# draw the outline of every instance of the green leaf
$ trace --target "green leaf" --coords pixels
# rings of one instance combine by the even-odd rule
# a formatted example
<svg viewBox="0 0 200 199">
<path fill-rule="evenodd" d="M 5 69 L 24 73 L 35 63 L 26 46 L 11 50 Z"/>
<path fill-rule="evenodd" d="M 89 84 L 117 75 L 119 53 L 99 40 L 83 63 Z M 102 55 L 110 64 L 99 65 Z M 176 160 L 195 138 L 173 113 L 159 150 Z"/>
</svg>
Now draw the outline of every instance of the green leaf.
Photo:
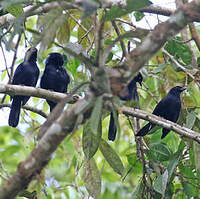
<svg viewBox="0 0 200 199">
<path fill-rule="evenodd" d="M 101 192 L 101 176 L 96 164 L 95 160 L 92 158 L 84 164 L 84 170 L 83 177 L 85 185 L 87 190 L 90 195 L 91 196 L 95 199 L 97 199 L 99 196 Z"/>
<path fill-rule="evenodd" d="M 198 192 L 193 185 L 187 184 L 186 182 L 182 182 L 183 189 L 186 194 L 189 198 L 194 198 L 199 196 L 198 193 Z"/>
<path fill-rule="evenodd" d="M 131 198 L 134 199 L 136 199 L 141 198 L 143 189 L 144 189 L 144 185 L 142 182 L 138 185 L 137 186 L 134 191 Z"/>
<path fill-rule="evenodd" d="M 101 121 L 102 110 L 103 104 L 103 98 L 104 97 L 100 96 L 96 98 L 96 101 L 93 109 L 92 112 L 91 116 L 89 120 L 90 120 L 90 124 L 92 132 L 96 135 L 98 134 L 98 130 L 99 124 Z"/>
<path fill-rule="evenodd" d="M 152 73 L 156 74 L 161 72 L 166 68 L 167 64 L 165 61 L 164 63 L 163 63 L 159 65 L 157 66 L 159 67 L 155 67 L 157 68 L 153 70 Z"/>
<path fill-rule="evenodd" d="M 134 165 L 136 162 L 137 158 L 137 154 L 136 153 L 133 153 L 125 155 L 127 156 L 128 163 L 131 165 Z"/>
<path fill-rule="evenodd" d="M 10 6 L 7 8 L 7 11 L 14 16 L 17 17 L 23 14 L 24 10 L 23 12 L 23 7 L 19 4 L 15 4 Z"/>
<path fill-rule="evenodd" d="M 60 26 L 56 35 L 57 38 L 59 43 L 64 44 L 68 42 L 70 37 L 70 28 L 67 18 L 66 18 L 65 22 Z"/>
<path fill-rule="evenodd" d="M 1 6 L 5 9 L 6 9 L 11 6 L 13 6 L 17 4 L 21 5 L 19 4 L 24 3 L 30 3 L 30 0 L 4 0 L 2 1 L 1 2 Z"/>
<path fill-rule="evenodd" d="M 194 111 L 190 112 L 187 116 L 186 121 L 186 127 L 190 129 L 192 129 L 192 128 L 194 125 L 196 119 L 196 115 Z"/>
<path fill-rule="evenodd" d="M 106 63 L 107 63 L 112 60 L 113 56 L 113 54 L 114 53 L 110 52 L 106 61 Z"/>
<path fill-rule="evenodd" d="M 85 124 L 83 128 L 83 134 L 82 141 L 83 151 L 85 155 L 88 160 L 93 157 L 96 152 L 98 149 L 100 143 L 102 132 L 102 126 L 100 121 L 99 126 L 99 127 L 97 131 L 97 134 L 94 134 L 91 128 L 91 124 L 89 119 Z"/>
<path fill-rule="evenodd" d="M 176 152 L 171 158 L 169 161 L 169 163 L 167 167 L 169 177 L 168 175 L 169 180 L 170 179 L 174 171 L 174 170 L 178 164 L 180 159 L 180 155 L 182 155 L 178 152 Z"/>
<path fill-rule="evenodd" d="M 141 1 L 135 0 L 128 0 L 126 1 L 127 5 L 124 8 L 117 6 L 116 5 L 111 7 L 111 9 L 107 12 L 105 16 L 105 20 L 113 20 L 118 17 L 120 17 L 127 14 L 133 12 L 131 11 L 135 11 L 143 8 L 150 5 L 151 3 L 152 5 L 152 2 L 148 0 L 139 0 Z"/>
<path fill-rule="evenodd" d="M 37 24 L 38 29 L 42 29 L 42 31 L 40 35 L 40 37 L 35 40 L 35 44 L 41 42 L 40 47 L 40 52 L 39 54 L 44 51 L 47 50 L 50 45 L 54 40 L 57 32 L 60 27 L 64 24 L 66 20 L 66 16 L 63 14 L 62 9 L 58 8 L 59 9 L 53 9 L 51 10 L 47 13 L 38 17 Z"/>
<path fill-rule="evenodd" d="M 147 154 L 149 158 L 154 160 L 155 161 L 165 161 L 169 160 L 171 155 L 172 155 L 172 151 L 171 150 L 167 145 L 168 144 L 162 143 L 154 143 L 150 145 L 150 149 L 147 153 Z"/>
<path fill-rule="evenodd" d="M 29 199 L 35 199 L 37 195 L 37 192 L 36 191 L 30 192 L 26 190 L 19 193 L 20 198 L 21 197 L 25 197 Z"/>
<path fill-rule="evenodd" d="M 184 44 L 180 42 L 181 40 L 181 38 L 180 37 L 176 37 L 176 40 L 172 40 L 168 41 L 168 42 L 165 46 L 164 48 L 172 55 L 176 57 L 178 61 L 178 57 L 179 59 L 180 57 L 185 64 L 186 65 L 190 64 L 192 60 L 192 54 L 188 46 L 189 45 Z"/>
<path fill-rule="evenodd" d="M 200 160 L 199 156 L 200 152 L 200 145 L 198 143 L 194 142 L 193 143 L 194 152 L 195 166 L 196 170 L 200 170 Z"/>
<path fill-rule="evenodd" d="M 136 11 L 135 13 L 134 11 L 134 15 L 136 19 L 136 21 L 139 21 L 145 16 L 144 13 Z"/>
<path fill-rule="evenodd" d="M 158 176 L 158 177 L 155 181 L 153 187 L 155 191 L 163 195 L 162 196 L 166 195 L 165 194 L 166 189 L 168 180 L 168 172 L 166 169 L 165 171 L 162 175 Z"/>
<path fill-rule="evenodd" d="M 117 154 L 110 146 L 105 140 L 101 139 L 100 146 L 100 150 L 105 158 L 106 160 L 116 173 L 120 174 L 122 177 L 124 169 L 124 168 L 123 164 L 121 160 Z"/>
<path fill-rule="evenodd" d="M 92 34 L 91 33 L 87 34 L 87 37 L 86 35 L 87 32 L 91 27 L 93 23 L 94 22 L 90 19 L 92 18 L 86 18 L 82 20 L 81 24 L 82 25 L 78 27 L 78 43 L 82 45 L 85 48 L 89 46 L 90 45 L 91 45 L 88 40 L 87 38 L 88 37 Z"/>
</svg>

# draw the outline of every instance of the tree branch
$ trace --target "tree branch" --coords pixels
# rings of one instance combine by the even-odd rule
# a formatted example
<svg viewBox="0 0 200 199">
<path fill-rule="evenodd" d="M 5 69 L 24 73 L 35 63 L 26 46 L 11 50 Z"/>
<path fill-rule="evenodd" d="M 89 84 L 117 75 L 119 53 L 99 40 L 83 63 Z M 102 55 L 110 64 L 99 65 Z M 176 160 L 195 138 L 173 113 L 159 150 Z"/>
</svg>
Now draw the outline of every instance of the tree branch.
<svg viewBox="0 0 200 199">
<path fill-rule="evenodd" d="M 62 7 L 62 8 L 69 9 L 78 8 L 75 4 L 69 3 L 65 1 L 60 1 L 58 2 L 54 2 L 46 3 L 43 5 L 39 7 L 36 5 L 31 5 L 24 8 L 24 12 L 25 16 L 29 17 L 34 15 L 38 15 L 39 14 L 48 12 L 49 10 Z M 3 15 L 5 16 L 0 17 L 0 27 L 8 23 L 13 23 L 15 20 L 17 18 L 10 14 Z"/>
<path fill-rule="evenodd" d="M 119 106 L 119 110 L 122 110 L 123 113 L 127 115 L 128 115 L 142 119 L 146 120 L 163 127 L 165 128 L 173 131 L 180 135 L 184 136 L 193 140 L 200 144 L 200 134 L 192 130 L 185 127 L 179 125 L 173 122 L 169 121 L 165 119 L 152 114 L 146 112 L 141 110 L 128 107 L 123 106 L 121 109 Z"/>
<path fill-rule="evenodd" d="M 165 16 L 169 16 L 175 11 L 170 9 L 164 8 L 163 8 L 159 6 L 158 6 L 151 5 L 147 7 L 139 10 L 140 12 L 144 12 L 148 13 L 161 15 Z"/>
<path fill-rule="evenodd" d="M 32 107 L 25 105 L 27 106 L 22 106 L 23 109 L 36 113 L 40 115 L 45 118 L 46 118 L 49 116 L 41 110 L 36 108 Z M 5 107 L 9 107 L 10 109 L 11 105 L 9 104 L 0 104 L 0 109 Z"/>
<path fill-rule="evenodd" d="M 12 96 L 15 95 L 21 95 L 37 97 L 47 99 L 55 102 L 59 102 L 67 96 L 67 94 L 60 93 L 51 91 L 45 89 L 30 87 L 27 86 L 11 85 L 0 84 L 0 93 L 4 93 Z M 73 103 L 81 96 L 75 95 L 70 99 L 65 103 Z"/>
<path fill-rule="evenodd" d="M 3 186 L 0 190 L 0 199 L 11 199 L 15 198 L 20 191 L 26 188 L 36 174 L 39 174 L 41 171 L 51 159 L 51 155 L 65 138 L 66 136 L 74 130 L 75 125 L 77 125 L 77 120 L 81 122 L 80 118 L 82 115 L 82 119 L 86 119 L 90 115 L 83 115 L 86 111 L 90 109 L 93 105 L 92 101 L 94 97 L 91 93 L 90 95 L 85 97 L 85 98 L 80 100 L 64 111 L 60 115 L 52 124 L 47 130 L 46 132 L 40 140 L 37 146 L 33 150 L 29 156 L 25 161 L 20 163 L 17 170 L 14 175 L 5 182 Z"/>
</svg>

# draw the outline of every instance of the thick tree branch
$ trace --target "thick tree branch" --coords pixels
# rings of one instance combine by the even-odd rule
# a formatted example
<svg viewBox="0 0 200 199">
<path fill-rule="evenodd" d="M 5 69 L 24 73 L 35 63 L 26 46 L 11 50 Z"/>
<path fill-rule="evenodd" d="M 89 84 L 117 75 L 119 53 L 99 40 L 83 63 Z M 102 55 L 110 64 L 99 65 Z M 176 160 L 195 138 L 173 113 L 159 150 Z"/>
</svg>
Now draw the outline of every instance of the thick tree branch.
<svg viewBox="0 0 200 199">
<path fill-rule="evenodd" d="M 165 16 L 169 16 L 175 11 L 170 9 L 159 7 L 161 6 L 155 6 L 151 5 L 147 7 L 140 10 L 139 11 L 148 13 L 161 15 Z"/>
<path fill-rule="evenodd" d="M 28 6 L 24 8 L 24 12 L 25 16 L 29 17 L 34 15 L 38 15 L 39 14 L 48 12 L 49 10 L 61 7 L 67 9 L 79 8 L 74 4 L 72 4 L 65 1 L 56 1 L 54 2 L 46 3 L 42 6 L 38 7 L 39 6 L 35 5 Z M 0 27 L 8 23 L 12 24 L 15 20 L 17 18 L 10 14 L 7 14 L 1 17 L 0 18 Z"/>
<path fill-rule="evenodd" d="M 190 31 L 192 36 L 192 38 L 195 42 L 198 49 L 200 52 L 200 40 L 199 33 L 198 33 L 194 24 L 195 23 L 191 23 L 189 26 Z"/>
<path fill-rule="evenodd" d="M 45 89 L 30 87 L 27 86 L 11 85 L 0 84 L 0 93 L 2 93 L 7 94 L 12 96 L 15 95 L 21 95 L 37 97 L 47 99 L 55 102 L 59 102 L 67 96 L 66 94 L 50 91 Z M 72 96 L 71 100 L 70 98 L 67 103 L 73 103 L 78 100 L 78 95 L 74 95 L 76 96 Z"/>
<path fill-rule="evenodd" d="M 24 189 L 29 183 L 32 179 L 34 175 L 39 174 L 41 171 L 49 161 L 51 157 L 51 155 L 66 136 L 73 131 L 75 126 L 77 126 L 77 122 L 82 123 L 90 115 L 84 114 L 95 104 L 92 102 L 94 98 L 92 94 L 80 100 L 75 104 L 74 104 L 63 112 L 59 116 L 46 131 L 39 142 L 38 146 L 34 149 L 28 158 L 24 162 L 20 163 L 18 169 L 14 175 L 10 179 L 6 181 L 4 185 L 0 191 L 0 199 L 8 199 L 13 198 L 17 195 L 19 191 Z M 122 113 L 143 119 L 147 120 L 161 126 L 174 131 L 183 136 L 185 136 L 196 141 L 196 142 L 200 143 L 200 134 L 177 124 L 140 110 L 126 107 L 121 107 Z"/>
<path fill-rule="evenodd" d="M 81 118 L 86 119 L 83 115 L 87 110 L 91 108 L 93 97 L 92 95 L 86 97 L 80 100 L 64 111 L 53 123 L 47 130 L 43 137 L 40 140 L 38 144 L 34 149 L 29 156 L 25 161 L 20 163 L 16 172 L 13 176 L 6 181 L 4 185 L 0 190 L 0 199 L 11 199 L 15 198 L 20 191 L 26 188 L 32 179 L 35 175 L 40 173 L 41 171 L 51 159 L 51 155 L 56 149 L 66 136 L 74 130 L 75 125 L 77 125 L 77 120 L 82 122 Z"/>
<path fill-rule="evenodd" d="M 146 120 L 151 122 L 168 129 L 173 131 L 179 134 L 180 135 L 187 137 L 199 143 L 200 145 L 200 133 L 198 133 L 192 130 L 167 120 L 141 110 L 127 107 L 123 106 L 124 107 L 120 108 L 124 114 L 131 115 L 131 116 Z"/>
</svg>

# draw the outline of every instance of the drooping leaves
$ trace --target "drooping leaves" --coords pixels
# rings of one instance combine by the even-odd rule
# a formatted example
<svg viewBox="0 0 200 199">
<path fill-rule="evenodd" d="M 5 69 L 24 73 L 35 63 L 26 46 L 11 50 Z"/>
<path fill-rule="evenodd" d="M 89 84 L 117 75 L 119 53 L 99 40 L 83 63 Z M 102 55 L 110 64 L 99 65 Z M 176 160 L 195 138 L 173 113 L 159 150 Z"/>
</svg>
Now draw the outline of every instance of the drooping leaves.
<svg viewBox="0 0 200 199">
<path fill-rule="evenodd" d="M 84 165 L 84 170 L 83 177 L 85 185 L 87 190 L 90 195 L 91 196 L 95 199 L 97 199 L 99 196 L 101 192 L 101 178 L 100 173 L 96 164 L 95 160 L 92 157 L 91 159 L 85 162 Z"/>
<path fill-rule="evenodd" d="M 172 155 L 172 151 L 171 150 L 167 145 L 168 144 L 162 143 L 154 143 L 150 145 L 150 149 L 147 153 L 148 157 L 153 160 L 156 161 L 165 161 L 169 160 L 171 155 Z"/>
<path fill-rule="evenodd" d="M 96 133 L 93 133 L 93 131 L 91 125 L 91 120 L 88 120 L 84 125 L 83 129 L 83 133 L 82 140 L 83 151 L 85 155 L 88 160 L 93 157 L 96 152 L 98 149 L 100 143 L 102 131 L 102 126 L 100 121 L 99 126 Z"/>
<path fill-rule="evenodd" d="M 99 124 L 101 122 L 101 118 L 103 103 L 103 98 L 104 97 L 100 96 L 96 98 L 95 104 L 93 109 L 92 112 L 90 119 L 90 123 L 92 132 L 96 135 L 97 135 Z"/>
<path fill-rule="evenodd" d="M 153 187 L 155 191 L 156 191 L 164 196 L 165 194 L 166 189 L 168 180 L 168 172 L 166 169 L 165 171 L 162 175 L 158 176 L 154 183 Z"/>
<path fill-rule="evenodd" d="M 117 154 L 110 146 L 105 140 L 101 139 L 100 146 L 100 150 L 105 158 L 106 160 L 116 173 L 121 174 L 119 175 L 123 175 L 124 167 L 122 162 L 120 158 Z"/>
</svg>

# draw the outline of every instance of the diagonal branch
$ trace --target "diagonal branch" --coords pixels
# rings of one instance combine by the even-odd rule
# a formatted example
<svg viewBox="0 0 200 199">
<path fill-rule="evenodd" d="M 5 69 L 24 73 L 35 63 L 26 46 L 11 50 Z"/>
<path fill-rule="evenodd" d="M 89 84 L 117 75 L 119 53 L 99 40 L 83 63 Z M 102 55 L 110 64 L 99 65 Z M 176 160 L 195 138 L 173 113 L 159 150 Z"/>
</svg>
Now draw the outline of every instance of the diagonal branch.
<svg viewBox="0 0 200 199">
<path fill-rule="evenodd" d="M 39 174 L 41 171 L 51 159 L 51 155 L 68 134 L 72 132 L 77 124 L 77 121 L 84 122 L 79 118 L 86 119 L 90 115 L 83 114 L 92 107 L 94 103 L 91 103 L 94 97 L 91 93 L 90 95 L 85 97 L 85 98 L 80 100 L 64 111 L 59 116 L 46 131 L 42 138 L 40 140 L 38 144 L 33 150 L 29 156 L 25 161 L 20 163 L 17 170 L 13 176 L 6 181 L 3 186 L 0 190 L 0 199 L 11 199 L 15 198 L 20 191 L 26 188 L 36 174 Z"/>
<path fill-rule="evenodd" d="M 40 13 L 45 13 L 51 10 L 52 9 L 58 8 L 63 7 L 61 8 L 69 9 L 78 8 L 78 6 L 74 4 L 66 2 L 67 1 L 60 1 L 58 2 L 54 2 L 46 3 L 43 5 L 39 7 L 36 5 L 31 5 L 24 8 L 24 12 L 25 16 L 29 17 L 35 15 L 42 14 Z M 17 19 L 11 14 L 7 14 L 5 15 L 0 17 L 0 27 L 6 25 L 8 23 L 12 23 Z"/>
<path fill-rule="evenodd" d="M 175 123 L 162 118 L 152 114 L 146 112 L 141 110 L 128 107 L 123 106 L 121 109 L 123 113 L 127 115 L 131 115 L 131 116 L 146 120 L 163 127 L 173 131 L 179 134 L 179 135 L 187 137 L 195 141 L 200 144 L 200 133 L 198 133 L 192 130 L 185 127 L 179 125 Z"/>
</svg>

